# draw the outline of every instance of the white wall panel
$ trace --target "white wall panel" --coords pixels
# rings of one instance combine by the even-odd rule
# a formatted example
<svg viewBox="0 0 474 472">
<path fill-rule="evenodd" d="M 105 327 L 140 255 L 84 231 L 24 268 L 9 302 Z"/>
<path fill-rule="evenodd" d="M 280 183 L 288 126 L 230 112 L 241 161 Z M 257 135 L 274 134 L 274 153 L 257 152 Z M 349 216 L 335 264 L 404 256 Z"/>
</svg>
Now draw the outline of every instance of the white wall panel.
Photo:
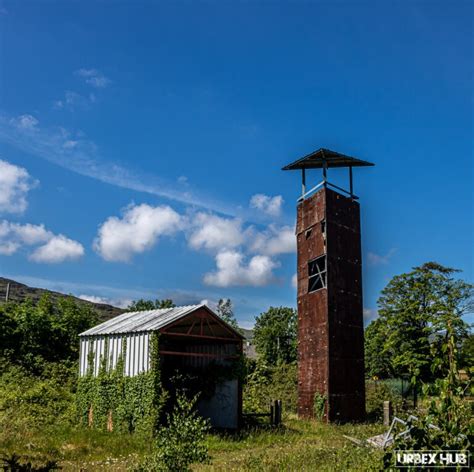
<svg viewBox="0 0 474 472">
<path fill-rule="evenodd" d="M 85 336 L 80 339 L 79 371 L 80 375 L 87 375 L 89 354 L 93 352 L 93 375 L 97 376 L 99 372 L 102 358 L 107 354 L 107 369 L 112 369 L 116 368 L 120 356 L 124 353 L 124 375 L 133 376 L 150 369 L 150 337 L 149 333 L 131 333 L 125 335 Z M 124 342 L 126 342 L 126 352 L 123 353 Z M 105 348 L 108 342 L 107 353 Z"/>
</svg>

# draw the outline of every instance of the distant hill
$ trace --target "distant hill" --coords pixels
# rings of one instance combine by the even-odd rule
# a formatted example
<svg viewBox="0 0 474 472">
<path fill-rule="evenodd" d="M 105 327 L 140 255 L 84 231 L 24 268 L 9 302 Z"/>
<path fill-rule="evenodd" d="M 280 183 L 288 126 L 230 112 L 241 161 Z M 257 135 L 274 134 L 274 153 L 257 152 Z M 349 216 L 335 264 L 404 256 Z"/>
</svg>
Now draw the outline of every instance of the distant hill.
<svg viewBox="0 0 474 472">
<path fill-rule="evenodd" d="M 62 298 L 71 297 L 78 303 L 89 306 L 97 312 L 101 321 L 105 321 L 124 312 L 125 310 L 107 304 L 95 303 L 80 299 L 71 295 L 67 295 L 57 292 L 39 288 L 30 287 L 26 285 L 10 279 L 0 277 L 0 304 L 4 304 L 7 291 L 8 284 L 10 284 L 8 297 L 9 301 L 22 302 L 28 298 L 35 302 L 39 300 L 44 293 L 49 293 L 53 302 Z"/>
<path fill-rule="evenodd" d="M 246 340 L 251 341 L 253 340 L 254 333 L 252 329 L 250 329 L 240 328 L 241 331 L 243 336 L 244 336 Z"/>
</svg>

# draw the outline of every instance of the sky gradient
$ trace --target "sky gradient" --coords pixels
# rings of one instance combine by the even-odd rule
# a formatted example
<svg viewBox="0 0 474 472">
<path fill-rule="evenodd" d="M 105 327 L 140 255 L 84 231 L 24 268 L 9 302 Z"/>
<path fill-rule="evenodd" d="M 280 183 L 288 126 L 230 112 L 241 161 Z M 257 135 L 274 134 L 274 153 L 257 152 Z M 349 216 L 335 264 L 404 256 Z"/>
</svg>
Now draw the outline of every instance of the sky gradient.
<svg viewBox="0 0 474 472">
<path fill-rule="evenodd" d="M 122 304 L 134 298 L 172 298 L 180 304 L 231 297 L 239 323 L 246 327 L 271 305 L 296 306 L 296 291 L 292 282 L 296 267 L 293 232 L 300 182 L 298 173 L 282 172 L 280 167 L 322 146 L 376 163 L 375 167 L 354 170 L 355 191 L 361 198 L 365 319 L 375 316 L 379 292 L 393 276 L 431 259 L 462 270 L 464 279 L 473 279 L 473 84 L 472 80 L 473 12 L 472 2 L 27 2 L 0 2 L 0 236 L 0 274 L 29 284 Z M 328 176 L 336 183 L 344 183 L 344 175 L 336 170 Z"/>
</svg>

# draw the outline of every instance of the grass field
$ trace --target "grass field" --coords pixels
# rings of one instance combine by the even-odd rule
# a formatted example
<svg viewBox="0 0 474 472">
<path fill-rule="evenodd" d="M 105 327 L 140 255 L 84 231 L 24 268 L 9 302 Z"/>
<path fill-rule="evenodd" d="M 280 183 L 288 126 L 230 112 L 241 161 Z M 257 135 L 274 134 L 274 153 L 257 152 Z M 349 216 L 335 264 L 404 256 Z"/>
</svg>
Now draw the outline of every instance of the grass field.
<svg viewBox="0 0 474 472">
<path fill-rule="evenodd" d="M 54 460 L 65 470 L 89 471 L 98 470 L 122 471 L 130 470 L 150 452 L 151 441 L 136 434 L 109 433 L 77 426 L 74 396 L 75 372 L 58 370 L 40 378 L 34 377 L 20 369 L 11 367 L 0 375 L 0 457 L 10 457 L 14 454 L 19 455 L 22 463 L 31 461 L 35 465 L 45 464 L 49 460 Z M 287 410 L 282 427 L 276 429 L 263 425 L 244 428 L 237 434 L 214 433 L 206 435 L 211 459 L 209 464 L 193 466 L 194 470 L 298 470 L 347 471 L 380 470 L 381 452 L 358 447 L 344 437 L 346 435 L 362 439 L 378 434 L 384 430 L 379 421 L 354 425 L 329 425 L 314 421 L 299 420 Z M 379 404 L 378 395 L 368 395 L 376 400 L 367 403 Z"/>
<path fill-rule="evenodd" d="M 349 425 L 327 425 L 311 421 L 304 421 L 289 417 L 282 428 L 274 429 L 263 427 L 246 429 L 235 435 L 211 434 L 207 438 L 211 457 L 211 464 L 192 466 L 195 471 L 256 470 L 278 471 L 283 470 L 353 471 L 380 470 L 381 452 L 355 446 L 342 435 L 347 435 L 359 438 L 366 438 L 384 431 L 382 426 L 371 424 Z M 7 437 L 3 431 L 0 437 L 0 448 L 4 456 L 14 453 L 20 455 L 22 462 L 44 463 L 48 460 L 57 460 L 64 470 L 103 470 L 120 471 L 129 469 L 149 451 L 149 443 L 136 436 L 111 433 L 104 433 L 80 428 L 60 428 L 52 425 L 42 430 L 31 432 L 23 431 L 19 434 Z"/>
</svg>

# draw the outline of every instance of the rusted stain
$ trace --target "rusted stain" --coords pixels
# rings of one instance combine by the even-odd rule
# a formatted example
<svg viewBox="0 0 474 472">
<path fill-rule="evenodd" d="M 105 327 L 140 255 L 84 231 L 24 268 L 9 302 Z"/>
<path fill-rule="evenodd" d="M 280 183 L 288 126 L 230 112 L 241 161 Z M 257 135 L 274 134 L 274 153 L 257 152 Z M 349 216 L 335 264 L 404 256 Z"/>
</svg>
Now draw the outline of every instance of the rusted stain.
<svg viewBox="0 0 474 472">
<path fill-rule="evenodd" d="M 297 215 L 298 313 L 298 414 L 302 417 L 314 417 L 314 396 L 316 392 L 326 396 L 326 420 L 331 421 L 355 421 L 364 419 L 365 408 L 361 260 L 360 216 L 358 203 L 331 190 L 323 188 L 312 196 L 298 204 Z M 323 254 L 327 254 L 327 287 L 308 294 L 308 261 Z"/>
</svg>

